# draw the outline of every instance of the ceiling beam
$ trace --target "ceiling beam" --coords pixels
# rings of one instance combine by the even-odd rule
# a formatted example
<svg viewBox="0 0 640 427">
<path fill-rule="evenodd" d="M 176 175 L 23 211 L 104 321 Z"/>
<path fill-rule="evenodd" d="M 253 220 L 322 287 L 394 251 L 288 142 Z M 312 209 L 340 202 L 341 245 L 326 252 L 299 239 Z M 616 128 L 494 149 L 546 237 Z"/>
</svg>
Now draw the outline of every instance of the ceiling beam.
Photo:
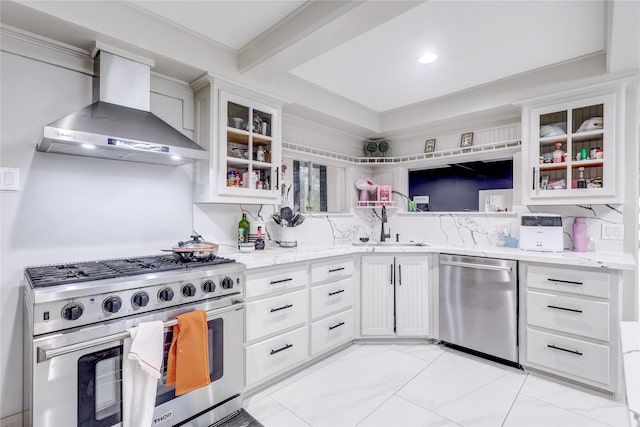
<svg viewBox="0 0 640 427">
<path fill-rule="evenodd" d="M 291 15 L 241 49 L 238 56 L 238 69 L 241 74 L 251 71 L 259 71 L 262 76 L 272 76 L 278 73 L 285 73 L 299 65 L 346 42 L 415 7 L 425 2 L 422 1 L 323 1 L 313 0 L 308 2 Z"/>
<path fill-rule="evenodd" d="M 640 2 L 636 1 L 631 1 L 613 0 L 608 3 L 608 18 L 606 35 L 607 57 L 607 72 L 612 73 L 625 70 L 640 68 Z"/>
</svg>

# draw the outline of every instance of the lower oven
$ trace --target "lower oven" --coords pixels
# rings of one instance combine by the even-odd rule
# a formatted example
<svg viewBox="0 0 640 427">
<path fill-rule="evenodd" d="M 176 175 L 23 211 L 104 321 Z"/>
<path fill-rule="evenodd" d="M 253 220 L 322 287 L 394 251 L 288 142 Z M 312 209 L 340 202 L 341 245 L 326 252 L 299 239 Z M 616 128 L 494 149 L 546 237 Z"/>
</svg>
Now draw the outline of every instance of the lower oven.
<svg viewBox="0 0 640 427">
<path fill-rule="evenodd" d="M 202 303 L 192 306 L 184 306 L 168 311 L 152 313 L 131 319 L 123 319 L 111 324 L 91 325 L 67 332 L 54 333 L 34 338 L 28 356 L 31 360 L 32 390 L 26 390 L 32 400 L 28 405 L 32 413 L 25 417 L 35 426 L 41 427 L 51 426 L 104 427 L 121 425 L 122 415 L 122 376 L 123 344 L 128 335 L 127 329 L 145 321 L 160 320 L 165 321 L 163 375 L 158 383 L 153 426 L 170 426 L 187 424 L 195 426 L 207 426 L 239 410 L 242 405 L 240 394 L 244 381 L 243 358 L 243 314 L 244 304 L 238 303 L 217 309 L 213 302 Z M 204 309 L 207 314 L 209 362 L 211 384 L 180 396 L 175 396 L 175 386 L 165 386 L 167 360 L 172 337 L 172 325 L 177 323 L 176 316 L 195 309 Z"/>
</svg>

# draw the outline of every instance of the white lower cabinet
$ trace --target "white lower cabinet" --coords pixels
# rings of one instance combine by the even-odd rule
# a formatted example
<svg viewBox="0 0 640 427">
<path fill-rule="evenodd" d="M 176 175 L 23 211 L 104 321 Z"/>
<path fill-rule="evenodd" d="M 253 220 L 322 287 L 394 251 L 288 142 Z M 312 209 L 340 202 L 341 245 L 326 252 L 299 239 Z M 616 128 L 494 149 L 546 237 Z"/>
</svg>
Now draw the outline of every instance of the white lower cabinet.
<svg viewBox="0 0 640 427">
<path fill-rule="evenodd" d="M 335 282 L 313 287 L 311 290 L 311 317 L 314 319 L 352 306 L 353 302 L 353 279 L 349 278 Z"/>
<path fill-rule="evenodd" d="M 354 339 L 354 315 L 353 310 L 349 310 L 331 316 L 321 320 L 312 323 L 311 328 L 311 355 L 314 356 L 322 353 L 330 349 L 350 341 Z"/>
<path fill-rule="evenodd" d="M 430 310 L 429 303 L 429 269 L 428 254 L 412 256 L 408 255 L 398 256 L 363 256 L 361 268 L 361 332 L 363 336 L 383 336 L 426 337 L 430 334 L 429 323 Z"/>
<path fill-rule="evenodd" d="M 355 324 L 353 307 L 355 290 L 353 256 L 348 255 L 307 262 L 286 264 L 249 270 L 246 275 L 246 311 L 244 350 L 245 354 L 245 391 L 259 387 L 309 361 L 311 355 L 318 356 L 353 340 Z"/>
<path fill-rule="evenodd" d="M 527 301 L 527 317 L 529 325 L 536 326 L 609 342 L 610 334 L 610 306 L 608 302 L 590 300 L 555 294 L 539 292 L 529 290 L 526 295 Z"/>
<path fill-rule="evenodd" d="M 295 263 L 250 270 L 247 274 L 246 286 L 245 353 L 245 376 L 247 389 L 267 381 L 270 377 L 284 373 L 309 359 L 309 276 L 307 263 Z"/>
<path fill-rule="evenodd" d="M 305 326 L 263 341 L 245 347 L 246 367 L 246 380 L 247 384 L 255 384 L 266 378 L 276 374 L 282 373 L 307 360 L 309 343 L 308 336 L 308 328 Z"/>
<path fill-rule="evenodd" d="M 603 384 L 609 384 L 611 380 L 611 375 L 609 367 L 611 362 L 609 346 L 563 336 L 531 329 L 527 329 L 527 361 L 585 379 Z"/>
<path fill-rule="evenodd" d="M 252 341 L 286 329 L 291 327 L 298 326 L 306 322 L 308 314 L 308 293 L 306 289 L 260 300 L 246 303 L 246 308 L 247 318 L 251 320 L 246 325 L 246 341 Z"/>
<path fill-rule="evenodd" d="M 620 391 L 619 376 L 618 328 L 619 318 L 619 275 L 614 271 L 581 267 L 550 265 L 538 263 L 520 263 L 520 312 L 521 329 L 520 364 L 612 392 Z"/>
<path fill-rule="evenodd" d="M 354 302 L 354 263 L 352 255 L 345 257 L 337 257 L 312 265 L 311 273 L 311 356 L 317 356 L 345 343 L 353 340 L 355 323 L 353 306 Z"/>
</svg>

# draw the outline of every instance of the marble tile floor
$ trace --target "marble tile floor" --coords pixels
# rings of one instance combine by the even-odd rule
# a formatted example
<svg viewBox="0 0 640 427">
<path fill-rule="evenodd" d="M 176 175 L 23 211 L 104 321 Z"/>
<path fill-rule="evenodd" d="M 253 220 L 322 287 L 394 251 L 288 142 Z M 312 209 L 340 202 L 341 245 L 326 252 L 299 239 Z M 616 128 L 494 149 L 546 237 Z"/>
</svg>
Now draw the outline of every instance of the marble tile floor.
<svg viewBox="0 0 640 427">
<path fill-rule="evenodd" d="M 361 344 L 352 346 L 245 400 L 245 408 L 266 427 L 312 426 L 317 427 L 383 426 L 394 427 L 423 426 L 586 426 L 628 427 L 628 411 L 623 403 L 614 401 L 599 393 L 558 382 L 539 375 L 524 372 L 434 344 L 414 345 L 379 345 Z"/>
</svg>

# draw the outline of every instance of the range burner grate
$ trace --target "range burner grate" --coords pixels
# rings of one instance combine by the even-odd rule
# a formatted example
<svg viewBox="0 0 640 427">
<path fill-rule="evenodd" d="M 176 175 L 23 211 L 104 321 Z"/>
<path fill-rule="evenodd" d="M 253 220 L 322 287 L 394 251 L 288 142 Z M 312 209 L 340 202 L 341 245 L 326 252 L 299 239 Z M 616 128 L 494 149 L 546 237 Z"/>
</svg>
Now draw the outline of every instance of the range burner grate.
<svg viewBox="0 0 640 427">
<path fill-rule="evenodd" d="M 85 282 L 90 281 L 137 275 L 146 273 L 198 268 L 236 262 L 235 260 L 216 256 L 213 260 L 199 260 L 195 258 L 187 260 L 181 260 L 172 255 L 153 255 L 140 257 L 81 262 L 76 263 L 29 267 L 25 268 L 25 276 L 33 288 Z"/>
</svg>

